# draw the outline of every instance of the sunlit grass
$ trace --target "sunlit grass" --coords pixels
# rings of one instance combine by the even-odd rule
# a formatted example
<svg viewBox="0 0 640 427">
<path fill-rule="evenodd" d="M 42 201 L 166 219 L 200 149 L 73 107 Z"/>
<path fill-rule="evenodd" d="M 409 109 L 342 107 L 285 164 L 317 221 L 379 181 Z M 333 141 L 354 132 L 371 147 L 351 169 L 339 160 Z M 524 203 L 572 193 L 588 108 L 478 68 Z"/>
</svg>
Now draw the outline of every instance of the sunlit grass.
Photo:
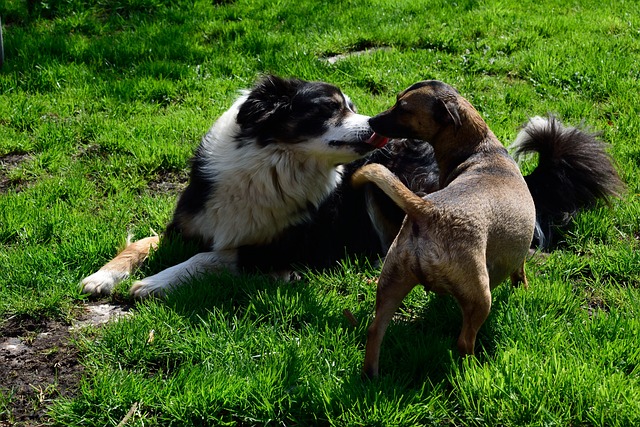
<svg viewBox="0 0 640 427">
<path fill-rule="evenodd" d="M 83 301 L 77 283 L 112 257 L 130 232 L 136 239 L 164 229 L 186 175 L 190 154 L 210 125 L 259 74 L 272 73 L 334 83 L 351 96 L 361 113 L 373 115 L 389 106 L 398 92 L 418 80 L 433 78 L 449 82 L 472 102 L 506 146 L 529 116 L 555 112 L 572 125 L 581 122 L 603 133 L 629 191 L 621 200 L 580 215 L 551 255 L 532 259 L 527 266 L 531 289 L 497 288 L 492 313 L 478 336 L 478 358 L 461 360 L 454 351 L 461 322 L 454 300 L 414 289 L 388 330 L 382 349 L 380 380 L 369 382 L 359 379 L 367 327 L 374 309 L 376 266 L 350 259 L 328 272 L 308 272 L 300 283 L 283 283 L 256 276 L 213 275 L 172 294 L 167 300 L 136 303 L 132 317 L 77 337 L 86 371 L 76 396 L 53 403 L 51 415 L 59 425 L 117 425 L 136 404 L 128 425 L 579 425 L 622 426 L 638 424 L 640 416 L 639 336 L 640 136 L 638 69 L 640 14 L 624 2 L 565 1 L 525 2 L 442 1 L 358 2 L 166 1 L 154 0 L 25 2 L 0 0 L 6 60 L 0 75 L 0 316 L 27 315 L 69 320 Z M 12 396 L 0 393 L 0 411 L 6 412 Z M 113 300 L 127 299 L 126 282 L 118 288 Z M 139 274 L 148 274 L 166 260 L 155 260 Z M 359 322 L 353 326 L 342 312 L 347 308 Z M 332 64 L 326 59 L 335 55 L 344 55 Z"/>
</svg>

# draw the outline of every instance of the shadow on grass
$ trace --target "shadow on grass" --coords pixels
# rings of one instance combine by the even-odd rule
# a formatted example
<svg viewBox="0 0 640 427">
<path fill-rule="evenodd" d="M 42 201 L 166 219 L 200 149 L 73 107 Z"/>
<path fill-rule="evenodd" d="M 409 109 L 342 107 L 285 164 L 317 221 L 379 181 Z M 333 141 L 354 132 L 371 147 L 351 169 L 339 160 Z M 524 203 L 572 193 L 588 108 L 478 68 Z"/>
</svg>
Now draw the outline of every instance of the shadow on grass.
<svg viewBox="0 0 640 427">
<path fill-rule="evenodd" d="M 333 275 L 327 282 L 313 281 L 313 274 L 303 280 L 292 282 L 283 282 L 266 275 L 246 274 L 237 275 L 226 272 L 210 274 L 177 289 L 160 302 L 191 327 L 197 328 L 214 310 L 223 319 L 251 318 L 250 324 L 274 326 L 283 336 L 294 336 L 301 331 L 316 331 L 319 335 L 327 331 L 346 331 L 350 343 L 363 358 L 366 339 L 366 330 L 373 317 L 375 286 L 367 283 L 362 289 L 352 289 L 353 285 L 332 285 L 331 282 L 340 282 L 348 273 L 337 271 L 327 271 L 320 274 Z M 388 328 L 382 347 L 380 364 L 382 378 L 389 378 L 402 387 L 421 388 L 426 380 L 434 384 L 446 382 L 454 364 L 462 363 L 456 349 L 456 341 L 461 329 L 461 313 L 453 297 L 425 293 L 419 288 L 413 291 L 418 295 L 406 301 Z M 136 274 L 138 278 L 153 274 L 187 259 L 199 250 L 198 246 L 175 240 L 168 244 L 160 245 L 160 249 L 152 255 L 143 269 Z M 476 345 L 479 362 L 494 355 L 501 328 L 492 312 L 480 331 Z M 501 310 L 512 292 L 508 286 L 502 286 L 495 290 L 493 310 Z M 342 311 L 349 307 L 359 321 L 355 327 Z M 365 296 L 357 296 L 356 308 L 353 308 L 353 293 L 365 292 Z M 353 381 L 361 382 L 359 369 L 353 373 Z M 323 342 L 320 336 L 317 343 Z M 345 281 L 355 280 L 351 277 Z"/>
<path fill-rule="evenodd" d="M 219 311 L 227 319 L 239 318 L 248 315 L 260 322 L 282 325 L 284 334 L 295 334 L 313 324 L 315 330 L 348 330 L 351 339 L 363 358 L 366 339 L 366 330 L 373 316 L 373 304 L 370 300 L 362 303 L 354 313 L 359 322 L 357 326 L 353 326 L 343 313 L 346 303 L 337 296 L 330 294 L 333 290 L 319 288 L 317 284 L 301 281 L 287 283 L 262 275 L 237 275 L 221 272 L 180 288 L 170 295 L 164 303 L 193 326 L 197 326 L 213 310 Z M 454 299 L 450 297 L 428 294 L 424 305 L 403 308 L 412 310 L 413 315 L 407 315 L 405 311 L 398 314 L 388 328 L 383 344 L 380 364 L 382 379 L 389 378 L 401 388 L 421 388 L 426 380 L 434 384 L 446 382 L 453 364 L 463 363 L 456 349 L 456 341 L 461 329 L 461 313 Z M 495 334 L 500 332 L 491 315 L 478 334 L 477 355 L 480 361 L 495 353 Z M 361 382 L 360 366 L 347 381 Z M 499 292 L 497 296 L 498 302 L 508 298 L 508 292 Z M 498 310 L 500 304 L 494 304 Z"/>
<path fill-rule="evenodd" d="M 99 376 L 114 370 L 151 391 L 145 391 L 142 398 L 160 414 L 167 409 L 162 399 L 152 402 L 157 384 L 166 384 L 171 392 L 166 398 L 184 402 L 180 417 L 196 420 L 203 407 L 209 420 L 258 423 L 274 420 L 302 425 L 322 424 L 345 425 L 427 425 L 450 419 L 454 413 L 447 396 L 453 391 L 452 379 L 463 362 L 454 348 L 461 324 L 460 310 L 453 299 L 425 293 L 419 288 L 407 299 L 387 331 L 382 347 L 381 376 L 373 381 L 361 379 L 361 372 L 367 329 L 373 313 L 375 286 L 365 280 L 372 270 L 362 274 L 350 264 L 340 269 L 306 275 L 304 280 L 286 283 L 263 275 L 236 275 L 225 272 L 209 275 L 179 288 L 162 300 L 139 302 L 135 310 L 138 314 L 108 329 L 88 358 L 99 365 Z M 170 245 L 154 255 L 145 270 L 152 274 L 177 257 L 187 258 L 194 248 Z M 495 351 L 494 336 L 500 329 L 491 316 L 481 330 L 478 342 L 480 364 Z M 507 288 L 496 293 L 494 308 L 499 311 L 511 291 Z M 352 310 L 358 324 L 351 322 L 342 314 L 345 308 Z M 102 398 L 105 405 L 113 405 L 108 398 Z"/>
</svg>

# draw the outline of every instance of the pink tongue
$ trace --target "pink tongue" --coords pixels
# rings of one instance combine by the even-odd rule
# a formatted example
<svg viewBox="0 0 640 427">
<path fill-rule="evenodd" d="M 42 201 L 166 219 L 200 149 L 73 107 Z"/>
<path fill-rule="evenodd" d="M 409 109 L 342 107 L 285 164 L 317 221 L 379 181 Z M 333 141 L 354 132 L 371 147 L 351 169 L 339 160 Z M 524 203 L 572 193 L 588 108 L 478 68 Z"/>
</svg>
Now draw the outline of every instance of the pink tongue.
<svg viewBox="0 0 640 427">
<path fill-rule="evenodd" d="M 386 145 L 389 140 L 389 138 L 380 135 L 374 132 L 372 136 L 365 143 L 375 146 L 376 148 L 380 148 Z"/>
</svg>

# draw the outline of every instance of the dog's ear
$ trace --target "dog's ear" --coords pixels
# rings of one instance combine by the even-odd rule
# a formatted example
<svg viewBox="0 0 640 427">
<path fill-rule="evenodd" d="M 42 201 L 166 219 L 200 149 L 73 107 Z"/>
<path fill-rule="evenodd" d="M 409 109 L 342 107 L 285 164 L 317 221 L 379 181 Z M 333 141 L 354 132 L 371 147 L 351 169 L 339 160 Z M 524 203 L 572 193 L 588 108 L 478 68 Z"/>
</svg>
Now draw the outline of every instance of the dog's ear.
<svg viewBox="0 0 640 427">
<path fill-rule="evenodd" d="M 267 143 L 273 130 L 282 125 L 281 118 L 288 112 L 292 97 L 301 83 L 299 79 L 286 79 L 271 75 L 267 75 L 259 80 L 249 92 L 246 100 L 240 107 L 236 120 L 240 127 L 243 135 L 258 138 L 261 143 Z"/>
<path fill-rule="evenodd" d="M 461 126 L 461 119 L 459 114 L 458 105 L 455 98 L 449 99 L 437 98 L 433 108 L 433 112 L 434 116 L 438 122 L 444 125 L 453 125 L 457 131 Z"/>
</svg>

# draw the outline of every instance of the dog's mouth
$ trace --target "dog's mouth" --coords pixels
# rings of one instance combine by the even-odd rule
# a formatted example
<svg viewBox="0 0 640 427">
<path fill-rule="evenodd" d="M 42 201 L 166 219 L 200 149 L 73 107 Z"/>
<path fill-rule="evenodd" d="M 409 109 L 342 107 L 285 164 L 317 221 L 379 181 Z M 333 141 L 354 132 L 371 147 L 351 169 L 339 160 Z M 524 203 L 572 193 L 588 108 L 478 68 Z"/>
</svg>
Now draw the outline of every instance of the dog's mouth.
<svg viewBox="0 0 640 427">
<path fill-rule="evenodd" d="M 389 140 L 390 139 L 375 132 L 366 140 L 366 144 L 373 146 L 376 148 L 381 148 L 385 146 L 388 142 Z"/>
<path fill-rule="evenodd" d="M 365 153 L 374 149 L 381 148 L 385 146 L 390 139 L 374 132 L 369 136 L 364 136 L 356 141 L 347 142 L 343 141 L 333 140 L 329 142 L 329 145 L 334 146 L 342 146 L 349 145 L 356 148 L 356 151 Z"/>
</svg>

